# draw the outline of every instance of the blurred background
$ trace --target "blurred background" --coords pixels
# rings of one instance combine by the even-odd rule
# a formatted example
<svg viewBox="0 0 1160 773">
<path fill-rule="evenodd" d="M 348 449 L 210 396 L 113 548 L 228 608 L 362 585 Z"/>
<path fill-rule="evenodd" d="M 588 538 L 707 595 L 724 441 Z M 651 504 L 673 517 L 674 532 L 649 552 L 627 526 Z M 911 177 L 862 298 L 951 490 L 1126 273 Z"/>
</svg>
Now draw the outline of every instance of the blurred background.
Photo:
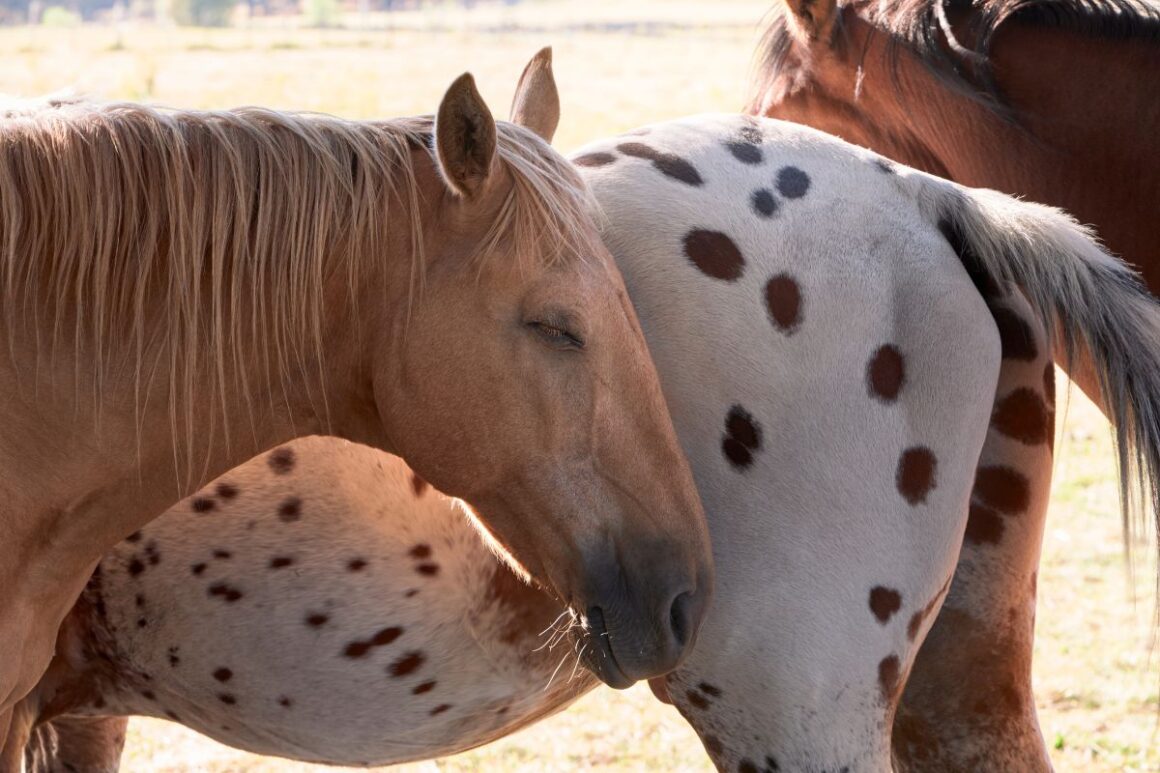
<svg viewBox="0 0 1160 773">
<path fill-rule="evenodd" d="M 0 92 L 27 97 L 64 90 L 107 99 L 126 99 L 186 108 L 223 108 L 250 104 L 368 118 L 432 112 L 452 78 L 469 69 L 496 115 L 505 117 L 518 74 L 538 47 L 553 45 L 563 116 L 555 145 L 567 152 L 588 141 L 646 123 L 698 112 L 740 109 L 760 26 L 771 0 L 717 2 L 568 0 L 422 2 L 418 0 L 13 0 L 0 0 Z M 1044 734 L 1060 771 L 1160 771 L 1160 676 L 1154 656 L 1153 565 L 1139 561 L 1131 578 L 1125 566 L 1108 426 L 1077 390 L 1061 402 L 1054 491 L 1039 579 L 1035 686 Z M 622 694 L 601 687 L 567 711 L 499 743 L 453 758 L 397 768 L 405 771 L 467 770 L 711 770 L 698 740 L 673 709 L 657 702 L 643 684 Z M 301 772 L 324 769 L 236 752 L 162 720 L 136 720 L 132 725 L 123 768 L 128 771 Z M 1135 555 L 1145 559 L 1156 551 L 1142 545 Z"/>
</svg>

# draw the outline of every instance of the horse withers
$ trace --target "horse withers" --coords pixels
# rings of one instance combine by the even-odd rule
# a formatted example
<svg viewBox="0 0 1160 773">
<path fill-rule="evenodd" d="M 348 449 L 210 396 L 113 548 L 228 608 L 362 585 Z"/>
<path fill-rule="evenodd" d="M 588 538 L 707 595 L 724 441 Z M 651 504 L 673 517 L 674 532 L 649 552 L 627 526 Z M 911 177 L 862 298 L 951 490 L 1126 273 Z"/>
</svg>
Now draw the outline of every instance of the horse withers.
<svg viewBox="0 0 1160 773">
<path fill-rule="evenodd" d="M 492 536 L 576 614 L 588 665 L 615 687 L 663 673 L 677 665 L 694 640 L 712 584 L 711 553 L 702 509 L 622 279 L 596 231 L 583 181 L 548 144 L 558 117 L 558 98 L 546 51 L 532 61 L 520 82 L 511 123 L 495 123 L 468 74 L 451 84 L 435 117 L 363 122 L 251 109 L 210 113 L 70 102 L 13 107 L 0 122 L 0 309 L 4 338 L 0 358 L 0 533 L 0 713 L 35 685 L 53 653 L 58 627 L 105 551 L 204 483 L 256 454 L 304 434 L 327 432 L 400 453 L 425 479 L 471 502 Z M 297 460 L 290 451 L 269 457 L 273 469 L 290 474 Z M 205 497 L 196 507 L 210 512 L 225 500 Z M 308 513 L 309 498 L 286 508 Z"/>
</svg>

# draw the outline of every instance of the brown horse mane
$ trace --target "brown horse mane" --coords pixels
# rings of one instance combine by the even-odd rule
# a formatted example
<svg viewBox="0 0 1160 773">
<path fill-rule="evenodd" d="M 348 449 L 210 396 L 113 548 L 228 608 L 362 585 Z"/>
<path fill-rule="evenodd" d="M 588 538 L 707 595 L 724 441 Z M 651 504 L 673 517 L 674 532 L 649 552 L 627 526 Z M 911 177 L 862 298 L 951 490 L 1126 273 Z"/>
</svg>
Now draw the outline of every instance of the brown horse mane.
<svg viewBox="0 0 1160 773">
<path fill-rule="evenodd" d="M 223 421 L 229 395 L 243 399 L 254 413 L 247 366 L 264 365 L 266 381 L 275 392 L 291 380 L 323 386 L 323 284 L 345 273 L 352 295 L 376 261 L 387 259 L 388 231 L 410 235 L 411 294 L 421 293 L 424 275 L 423 211 L 435 205 L 420 201 L 414 150 L 430 149 L 434 121 L 428 116 L 362 123 L 316 114 L 281 113 L 259 107 L 216 112 L 176 111 L 133 104 L 99 104 L 76 99 L 0 104 L 0 323 L 5 324 L 11 348 L 18 334 L 40 352 L 57 353 L 59 342 L 76 351 L 77 384 L 90 384 L 96 398 L 111 374 L 136 369 L 134 397 L 140 422 L 149 381 L 157 375 L 168 374 L 170 420 L 176 437 L 192 437 L 194 395 L 209 387 L 223 418 L 199 415 L 197 424 L 211 432 Z M 593 207 L 585 186 L 568 163 L 528 130 L 500 121 L 497 125 L 499 164 L 509 172 L 511 187 L 494 222 L 481 228 L 478 257 L 503 251 L 522 261 L 552 262 L 565 256 L 591 254 L 594 236 L 585 227 Z"/>
<path fill-rule="evenodd" d="M 878 3 L 839 0 L 839 8 L 856 5 L 869 23 L 889 36 L 887 52 L 897 82 L 899 46 L 909 50 L 948 87 L 985 105 L 1008 120 L 1014 117 L 995 83 L 990 65 L 990 50 L 994 35 L 1009 21 L 1044 28 L 1058 28 L 1096 37 L 1153 41 L 1160 38 L 1160 5 L 1154 0 L 888 0 Z M 770 20 L 762 36 L 748 110 L 757 113 L 768 94 L 778 98 L 794 92 L 802 83 L 804 61 L 793 53 L 793 36 L 787 25 L 785 3 L 780 3 L 771 11 Z M 950 20 L 966 19 L 965 34 L 956 36 L 950 26 Z M 833 41 L 842 45 L 841 15 L 837 13 Z"/>
</svg>

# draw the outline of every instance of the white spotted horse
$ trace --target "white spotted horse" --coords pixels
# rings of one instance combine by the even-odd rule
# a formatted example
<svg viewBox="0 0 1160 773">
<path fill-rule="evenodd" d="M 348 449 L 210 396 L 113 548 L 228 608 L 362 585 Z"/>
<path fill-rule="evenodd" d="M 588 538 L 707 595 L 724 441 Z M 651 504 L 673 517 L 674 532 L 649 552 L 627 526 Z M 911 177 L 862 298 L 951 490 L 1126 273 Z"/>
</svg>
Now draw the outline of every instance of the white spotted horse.
<svg viewBox="0 0 1160 773">
<path fill-rule="evenodd" d="M 712 587 L 711 549 L 702 507 L 622 279 L 599 237 L 584 181 L 550 145 L 560 112 L 547 50 L 532 59 L 517 87 L 511 122 L 495 122 L 467 73 L 449 87 L 435 116 L 359 122 L 251 108 L 216 112 L 173 111 L 139 105 L 51 102 L 0 107 L 0 503 L 0 733 L 13 749 L 29 728 L 11 710 L 37 683 L 52 657 L 60 626 L 104 552 L 212 479 L 262 451 L 307 434 L 323 432 L 393 451 L 445 491 L 469 498 L 494 536 L 578 615 L 587 666 L 618 686 L 670 671 L 691 647 Z"/>
<path fill-rule="evenodd" d="M 605 214 L 602 233 L 622 269 L 709 516 L 718 577 L 717 595 L 697 645 L 685 664 L 652 686 L 695 727 L 713 761 L 721 770 L 887 770 L 891 768 L 1034 770 L 1050 766 L 1035 722 L 1028 661 L 1006 655 L 1030 642 L 1036 564 L 1050 478 L 1054 393 L 1049 342 L 1055 337 L 1086 347 L 1101 370 L 1122 442 L 1153 471 L 1160 368 L 1147 343 L 1157 334 L 1160 313 L 1126 267 L 1100 250 L 1083 229 L 1055 210 L 939 180 L 802 126 L 733 116 L 706 116 L 665 123 L 594 144 L 575 157 Z M 108 556 L 76 613 L 76 646 L 62 648 L 57 685 L 45 684 L 40 717 L 167 712 L 220 740 L 256 751 L 349 764 L 386 762 L 451 752 L 560 707 L 591 680 L 545 694 L 546 673 L 572 668 L 555 650 L 535 648 L 557 612 L 526 592 L 498 604 L 492 598 L 501 560 L 412 516 L 435 495 L 398 477 L 392 493 L 369 462 L 337 490 L 313 469 L 321 449 L 289 476 L 273 476 L 261 460 L 231 474 L 185 508 L 208 510 L 205 530 L 192 534 L 177 513 L 163 518 Z M 902 691 L 947 690 L 945 722 L 1004 726 L 1003 743 L 980 749 L 968 732 L 953 751 L 929 745 L 921 717 L 898 712 Z M 330 541 L 355 530 L 333 528 L 312 507 L 403 536 L 366 566 L 362 546 Z M 970 573 L 994 573 L 1009 595 L 956 599 L 952 577 L 965 555 Z M 976 637 L 939 644 L 946 658 L 914 667 L 923 641 L 938 638 L 941 608 Z M 472 690 L 480 646 L 527 669 Z M 456 551 L 471 551 L 482 567 L 450 570 Z M 488 610 L 518 628 L 466 624 Z M 292 524 L 278 518 L 286 498 L 303 501 Z M 422 750 L 397 745 L 396 715 Z M 992 653 L 1004 668 L 975 671 L 981 653 Z M 443 583 L 475 575 L 474 584 L 453 591 Z M 469 536 L 471 525 L 451 519 L 446 524 Z M 908 750 L 892 761 L 892 736 Z M 397 676 L 398 663 L 414 663 L 416 670 Z"/>
</svg>

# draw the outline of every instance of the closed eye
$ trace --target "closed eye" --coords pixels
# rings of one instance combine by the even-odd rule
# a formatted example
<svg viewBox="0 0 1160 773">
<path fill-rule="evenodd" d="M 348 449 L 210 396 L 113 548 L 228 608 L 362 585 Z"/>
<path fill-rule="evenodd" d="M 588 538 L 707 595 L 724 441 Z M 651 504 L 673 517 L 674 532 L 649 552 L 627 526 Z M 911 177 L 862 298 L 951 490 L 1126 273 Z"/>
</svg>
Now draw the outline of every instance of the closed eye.
<svg viewBox="0 0 1160 773">
<path fill-rule="evenodd" d="M 545 342 L 554 347 L 559 348 L 580 350 L 584 348 L 584 341 L 579 337 L 560 325 L 552 322 L 542 321 L 531 321 L 526 324 L 531 329 Z"/>
</svg>

